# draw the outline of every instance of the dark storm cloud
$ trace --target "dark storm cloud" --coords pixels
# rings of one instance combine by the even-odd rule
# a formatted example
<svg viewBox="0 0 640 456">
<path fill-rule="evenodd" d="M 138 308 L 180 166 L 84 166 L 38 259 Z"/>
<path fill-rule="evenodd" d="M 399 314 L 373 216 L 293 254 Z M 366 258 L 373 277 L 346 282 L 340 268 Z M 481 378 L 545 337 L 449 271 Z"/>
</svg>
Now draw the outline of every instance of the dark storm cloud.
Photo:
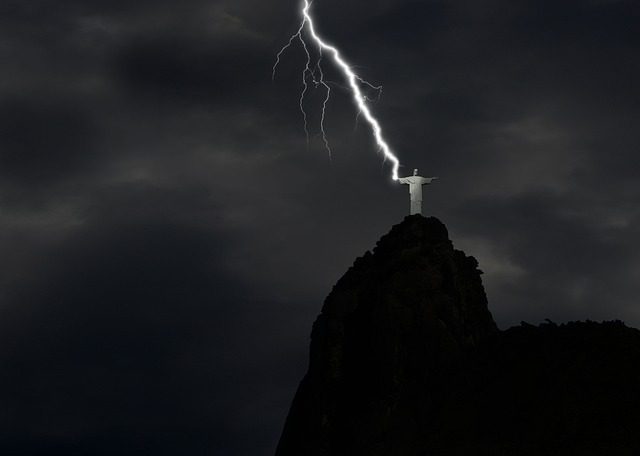
<svg viewBox="0 0 640 456">
<path fill-rule="evenodd" d="M 70 106 L 58 100 L 39 101 L 27 98 L 22 100 L 6 99 L 0 109 L 0 147 L 2 151 L 0 158 L 0 170 L 6 180 L 19 179 L 23 184 L 27 182 L 36 183 L 58 178 L 83 167 L 90 166 L 92 156 L 86 152 L 95 148 L 99 137 L 97 127 L 92 124 L 92 119 L 78 106 Z"/>
<path fill-rule="evenodd" d="M 228 237 L 207 227 L 188 226 L 177 215 L 186 203 L 192 212 L 201 209 L 215 215 L 216 210 L 199 191 L 175 191 L 129 186 L 123 196 L 114 191 L 91 198 L 102 210 L 87 209 L 83 226 L 74 229 L 54 247 L 40 252 L 41 258 L 30 276 L 16 286 L 8 286 L 1 326 L 3 377 L 4 430 L 0 442 L 24 455 L 40 451 L 78 451 L 82 454 L 111 454 L 117 452 L 152 451 L 156 453 L 242 451 L 259 452 L 261 446 L 272 441 L 277 428 L 274 422 L 263 424 L 270 434 L 226 442 L 227 434 L 246 433 L 254 413 L 264 416 L 272 414 L 273 403 L 250 379 L 259 377 L 263 381 L 285 381 L 294 371 L 262 346 L 267 338 L 276 346 L 288 341 L 265 317 L 279 314 L 278 305 L 242 291 L 243 285 L 223 270 L 230 253 Z M 295 357 L 298 350 L 280 347 Z M 252 405 L 246 409 L 235 401 L 244 401 Z M 285 401 L 278 390 L 269 392 Z"/>
<path fill-rule="evenodd" d="M 192 103 L 231 103 L 241 94 L 248 99 L 253 94 L 256 84 L 262 84 L 265 78 L 264 71 L 270 62 L 266 47 L 257 48 L 246 43 L 242 46 L 222 46 L 206 49 L 194 38 L 187 40 L 174 37 L 169 37 L 154 42 L 138 43 L 123 50 L 116 63 L 120 81 L 133 96 L 144 96 L 171 103 L 183 98 Z M 239 60 L 237 55 L 242 55 L 249 60 Z"/>
<path fill-rule="evenodd" d="M 335 82 L 325 124 L 333 152 L 331 162 L 318 136 L 320 92 L 312 92 L 307 104 L 311 137 L 306 145 L 298 103 L 304 53 L 297 44 L 284 55 L 273 82 L 270 71 L 276 53 L 297 27 L 297 1 L 42 1 L 2 3 L 0 12 L 0 354 L 4 368 L 0 383 L 0 452 L 18 454 L 271 454 L 296 384 L 304 368 L 309 329 L 325 294 L 350 264 L 406 213 L 406 191 L 389 182 L 389 170 L 375 151 L 366 127 L 356 116 L 338 73 L 327 66 L 327 76 Z M 632 1 L 375 1 L 322 0 L 314 3 L 319 28 L 370 81 L 385 84 L 382 99 L 373 107 L 408 173 L 415 166 L 442 179 L 426 190 L 425 208 L 448 224 L 455 245 L 478 257 L 494 315 L 502 327 L 526 319 L 621 319 L 640 325 L 636 283 L 640 279 L 638 185 L 639 103 L 638 10 Z"/>
<path fill-rule="evenodd" d="M 562 321 L 589 318 L 599 320 L 615 314 L 621 315 L 635 308 L 634 286 L 631 280 L 638 256 L 628 249 L 636 233 L 626 225 L 630 222 L 586 217 L 577 210 L 574 202 L 548 192 L 511 198 L 495 198 L 470 201 L 460 208 L 473 224 L 464 227 L 463 232 L 498 239 L 500 251 L 507 252 L 509 259 L 517 268 L 511 272 L 522 279 L 506 283 L 496 291 L 506 295 L 500 300 L 506 304 L 504 308 L 494 307 L 495 313 L 509 315 L 510 319 L 533 319 L 542 311 L 550 318 Z M 494 288 L 489 276 L 489 288 Z"/>
</svg>

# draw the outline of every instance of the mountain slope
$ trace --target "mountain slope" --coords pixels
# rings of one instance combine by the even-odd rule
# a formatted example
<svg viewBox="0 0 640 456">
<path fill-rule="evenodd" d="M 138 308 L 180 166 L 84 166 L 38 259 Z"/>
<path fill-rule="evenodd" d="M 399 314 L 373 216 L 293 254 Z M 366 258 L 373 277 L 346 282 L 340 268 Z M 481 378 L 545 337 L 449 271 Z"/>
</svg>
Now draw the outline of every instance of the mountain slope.
<svg viewBox="0 0 640 456">
<path fill-rule="evenodd" d="M 605 449 L 610 454 L 633 454 L 639 446 L 635 435 L 640 429 L 640 332 L 618 323 L 523 326 L 502 332 L 497 329 L 489 311 L 476 260 L 453 248 L 445 226 L 436 219 L 411 215 L 380 239 L 375 249 L 358 259 L 330 292 L 312 330 L 309 368 L 297 391 L 277 449 L 276 456 L 340 456 L 345 455 L 390 456 L 480 454 L 604 454 Z"/>
</svg>

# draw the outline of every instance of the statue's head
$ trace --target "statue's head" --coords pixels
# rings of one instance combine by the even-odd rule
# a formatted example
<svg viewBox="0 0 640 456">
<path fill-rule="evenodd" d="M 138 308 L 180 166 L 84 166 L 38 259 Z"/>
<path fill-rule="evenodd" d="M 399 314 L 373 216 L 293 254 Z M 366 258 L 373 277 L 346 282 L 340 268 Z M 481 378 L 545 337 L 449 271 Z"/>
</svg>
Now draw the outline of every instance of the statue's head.
<svg viewBox="0 0 640 456">
<path fill-rule="evenodd" d="M 418 174 L 418 169 L 414 169 L 413 174 L 415 176 L 419 175 Z"/>
</svg>

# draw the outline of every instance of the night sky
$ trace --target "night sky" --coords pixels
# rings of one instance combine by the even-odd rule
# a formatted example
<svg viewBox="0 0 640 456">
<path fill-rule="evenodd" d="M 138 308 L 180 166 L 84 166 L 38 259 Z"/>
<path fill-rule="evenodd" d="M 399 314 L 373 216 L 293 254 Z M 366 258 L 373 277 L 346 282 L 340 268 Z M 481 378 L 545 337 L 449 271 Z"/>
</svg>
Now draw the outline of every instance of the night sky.
<svg viewBox="0 0 640 456">
<path fill-rule="evenodd" d="M 393 182 L 364 122 L 359 121 L 341 76 L 327 64 L 326 77 L 334 82 L 325 125 L 333 153 L 331 161 L 318 134 L 320 90 L 307 98 L 311 136 L 308 147 L 298 106 L 304 53 L 295 45 L 284 55 L 274 82 L 270 75 L 275 56 L 298 26 L 298 1 L 216 0 L 2 0 L 0 14 L 0 455 L 197 455 L 264 456 L 272 454 L 297 384 L 305 371 L 311 325 L 331 287 L 353 262 L 408 213 L 408 188 Z M 319 32 L 340 49 L 362 76 L 385 87 L 381 99 L 372 106 L 407 175 L 415 168 L 441 179 L 425 189 L 425 213 L 443 220 L 456 247 L 479 259 L 492 313 L 501 328 L 526 322 L 619 319 L 640 327 L 640 159 L 640 8 L 635 0 L 490 0 L 484 1 L 316 0 L 314 11 Z"/>
</svg>

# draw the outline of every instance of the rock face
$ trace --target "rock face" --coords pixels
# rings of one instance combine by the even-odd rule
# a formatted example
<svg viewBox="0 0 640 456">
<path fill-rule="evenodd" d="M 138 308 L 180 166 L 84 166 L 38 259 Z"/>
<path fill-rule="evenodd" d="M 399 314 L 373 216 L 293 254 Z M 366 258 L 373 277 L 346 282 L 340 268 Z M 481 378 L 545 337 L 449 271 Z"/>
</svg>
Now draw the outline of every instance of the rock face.
<svg viewBox="0 0 640 456">
<path fill-rule="evenodd" d="M 374 455 L 412 455 L 423 446 L 424 431 L 432 426 L 434 395 L 441 372 L 449 370 L 466 349 L 498 330 L 489 312 L 476 260 L 453 248 L 445 226 L 436 219 L 417 215 L 408 217 L 379 241 L 372 254 L 367 251 L 338 282 L 328 297 L 312 331 L 309 369 L 297 392 L 276 454 L 280 456 L 361 454 Z"/>
<path fill-rule="evenodd" d="M 640 425 L 640 333 L 619 323 L 523 326 L 502 332 L 497 329 L 489 311 L 476 260 L 453 248 L 445 226 L 436 219 L 411 215 L 381 238 L 373 252 L 359 257 L 330 293 L 312 329 L 309 368 L 296 393 L 275 456 L 386 456 L 498 454 L 606 454 L 593 449 L 611 454 L 638 454 Z"/>
</svg>

